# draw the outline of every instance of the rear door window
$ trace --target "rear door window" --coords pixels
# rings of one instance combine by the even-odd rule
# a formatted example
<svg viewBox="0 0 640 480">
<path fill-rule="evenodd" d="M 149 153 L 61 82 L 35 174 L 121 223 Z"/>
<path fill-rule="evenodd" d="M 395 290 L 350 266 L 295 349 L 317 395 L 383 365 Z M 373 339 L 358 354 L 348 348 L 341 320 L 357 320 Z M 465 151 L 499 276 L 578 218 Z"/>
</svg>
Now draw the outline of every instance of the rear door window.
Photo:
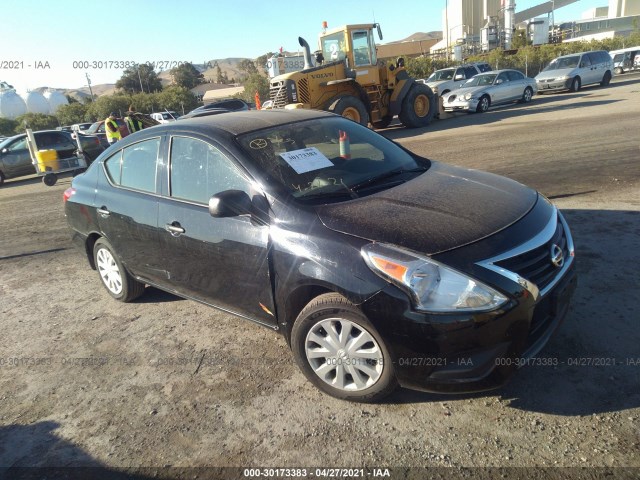
<svg viewBox="0 0 640 480">
<path fill-rule="evenodd" d="M 509 71 L 507 73 L 511 81 L 522 80 L 524 79 L 524 75 L 521 73 L 517 71 Z"/>
<path fill-rule="evenodd" d="M 478 73 L 475 67 L 466 67 L 465 70 L 465 74 L 467 79 L 471 78 L 477 74 Z"/>
<path fill-rule="evenodd" d="M 152 193 L 156 193 L 156 172 L 157 160 L 160 143 L 160 138 L 153 138 L 127 147 L 114 155 L 105 161 L 105 167 L 111 181 L 116 185 L 146 192 Z"/>
</svg>

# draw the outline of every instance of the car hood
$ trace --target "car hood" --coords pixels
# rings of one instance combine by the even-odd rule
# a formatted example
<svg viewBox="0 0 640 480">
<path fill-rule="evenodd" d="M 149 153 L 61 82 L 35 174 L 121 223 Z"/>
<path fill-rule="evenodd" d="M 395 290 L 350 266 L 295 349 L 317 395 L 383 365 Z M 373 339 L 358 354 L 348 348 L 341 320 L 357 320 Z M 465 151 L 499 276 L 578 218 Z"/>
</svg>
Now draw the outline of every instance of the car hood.
<svg viewBox="0 0 640 480">
<path fill-rule="evenodd" d="M 475 93 L 483 91 L 489 87 L 491 86 L 484 86 L 462 87 L 458 89 L 451 93 L 452 95 L 461 96 L 467 93 Z"/>
<path fill-rule="evenodd" d="M 451 80 L 437 80 L 439 81 L 435 81 L 425 82 L 427 86 L 428 86 L 431 88 L 436 87 L 450 81 Z"/>
<path fill-rule="evenodd" d="M 373 241 L 388 243 L 426 254 L 435 254 L 471 243 L 491 235 L 513 224 L 525 215 L 536 204 L 537 192 L 512 180 L 488 173 L 455 167 L 433 161 L 431 168 L 423 174 L 403 184 L 369 196 L 342 203 L 317 206 L 316 211 L 323 224 L 329 229 Z"/>
<path fill-rule="evenodd" d="M 572 68 L 566 68 L 564 69 L 560 69 L 540 72 L 535 78 L 536 80 L 549 79 L 559 78 L 565 76 L 569 76 L 576 69 Z"/>
</svg>

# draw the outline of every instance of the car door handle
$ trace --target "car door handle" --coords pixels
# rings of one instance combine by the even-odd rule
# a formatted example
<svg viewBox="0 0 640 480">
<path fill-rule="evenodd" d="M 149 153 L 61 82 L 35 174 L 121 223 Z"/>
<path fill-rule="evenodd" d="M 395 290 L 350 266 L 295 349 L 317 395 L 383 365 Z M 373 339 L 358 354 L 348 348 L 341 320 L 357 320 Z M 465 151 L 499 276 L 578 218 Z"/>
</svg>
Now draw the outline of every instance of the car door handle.
<svg viewBox="0 0 640 480">
<path fill-rule="evenodd" d="M 173 223 L 165 225 L 165 229 L 174 236 L 178 236 L 184 233 L 185 233 L 185 229 L 181 227 L 179 223 L 177 222 L 173 222 Z"/>
<path fill-rule="evenodd" d="M 97 213 L 105 217 L 110 215 L 110 211 L 104 206 L 101 207 L 97 209 Z"/>
</svg>

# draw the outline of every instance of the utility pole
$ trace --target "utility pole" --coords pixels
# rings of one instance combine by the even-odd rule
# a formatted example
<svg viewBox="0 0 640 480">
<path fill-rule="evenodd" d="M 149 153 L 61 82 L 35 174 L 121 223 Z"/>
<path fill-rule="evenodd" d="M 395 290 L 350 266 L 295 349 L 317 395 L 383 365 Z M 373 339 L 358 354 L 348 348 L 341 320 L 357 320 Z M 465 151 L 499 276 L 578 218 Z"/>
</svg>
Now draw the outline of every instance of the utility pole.
<svg viewBox="0 0 640 480">
<path fill-rule="evenodd" d="M 450 31 L 449 33 L 448 22 L 448 0 L 446 0 L 445 11 L 445 27 L 446 41 L 447 59 L 448 61 L 450 57 L 449 50 L 449 41 L 450 43 L 449 37 Z"/>
<path fill-rule="evenodd" d="M 140 86 L 141 90 L 141 93 L 144 93 L 143 86 L 140 74 L 140 65 L 138 65 L 137 71 L 139 79 Z"/>
<path fill-rule="evenodd" d="M 94 99 L 92 91 L 90 78 L 88 74 L 89 73 L 85 73 L 87 79 L 87 83 L 89 88 L 92 102 L 93 102 Z"/>
</svg>

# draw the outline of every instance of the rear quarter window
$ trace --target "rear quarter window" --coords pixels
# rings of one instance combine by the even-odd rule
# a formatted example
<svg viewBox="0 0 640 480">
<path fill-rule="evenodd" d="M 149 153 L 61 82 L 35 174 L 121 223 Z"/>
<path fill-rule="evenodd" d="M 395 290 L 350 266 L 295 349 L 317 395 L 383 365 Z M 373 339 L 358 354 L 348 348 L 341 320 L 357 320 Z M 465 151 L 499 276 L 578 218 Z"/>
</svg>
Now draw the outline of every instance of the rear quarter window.
<svg viewBox="0 0 640 480">
<path fill-rule="evenodd" d="M 105 168 L 108 176 L 112 183 L 119 186 L 151 193 L 156 193 L 156 180 L 157 160 L 160 143 L 160 138 L 154 138 L 131 145 L 111 156 L 105 162 Z"/>
</svg>

